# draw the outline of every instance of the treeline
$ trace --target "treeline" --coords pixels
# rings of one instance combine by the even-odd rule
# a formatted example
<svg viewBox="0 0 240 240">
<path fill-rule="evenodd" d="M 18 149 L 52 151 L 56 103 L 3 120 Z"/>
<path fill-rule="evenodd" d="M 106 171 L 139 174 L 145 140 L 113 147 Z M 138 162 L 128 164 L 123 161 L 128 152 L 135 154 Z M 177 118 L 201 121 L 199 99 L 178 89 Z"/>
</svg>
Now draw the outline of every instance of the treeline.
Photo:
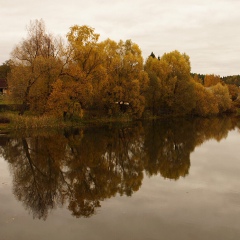
<svg viewBox="0 0 240 240">
<path fill-rule="evenodd" d="M 177 115 L 191 114 L 201 116 L 205 116 L 232 111 L 232 101 L 238 97 L 238 88 L 235 84 L 230 87 L 217 76 L 213 75 L 206 75 L 203 79 L 197 75 L 191 75 L 190 57 L 177 51 L 166 53 L 160 57 L 155 57 L 153 52 L 144 63 L 141 51 L 138 45 L 130 40 L 116 42 L 110 39 L 99 41 L 99 34 L 95 33 L 93 28 L 86 26 L 72 26 L 66 36 L 67 41 L 47 33 L 43 20 L 36 20 L 28 25 L 28 35 L 13 49 L 10 60 L 4 66 L 8 72 L 8 83 L 12 100 L 22 105 L 20 115 L 28 110 L 37 115 L 47 114 L 71 119 L 77 117 L 82 117 L 89 114 L 96 115 L 112 116 L 127 115 L 134 118 L 164 114 Z"/>
<path fill-rule="evenodd" d="M 227 84 L 233 84 L 239 87 L 240 87 L 240 75 L 233 75 L 231 76 L 226 76 L 222 77 L 218 76 L 219 77 L 221 82 Z M 191 76 L 194 77 L 196 75 L 200 81 L 204 84 L 204 80 L 206 76 L 209 76 L 205 74 L 191 73 Z"/>
</svg>

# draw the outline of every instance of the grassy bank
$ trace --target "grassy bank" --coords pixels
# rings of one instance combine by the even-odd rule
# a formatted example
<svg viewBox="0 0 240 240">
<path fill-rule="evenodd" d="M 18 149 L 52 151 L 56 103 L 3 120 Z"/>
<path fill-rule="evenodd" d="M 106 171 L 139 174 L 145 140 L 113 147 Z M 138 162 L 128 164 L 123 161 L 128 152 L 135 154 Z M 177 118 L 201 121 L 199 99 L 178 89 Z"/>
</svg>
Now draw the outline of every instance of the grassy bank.
<svg viewBox="0 0 240 240">
<path fill-rule="evenodd" d="M 60 128 L 77 126 L 90 125 L 96 125 L 105 123 L 118 122 L 125 122 L 132 121 L 132 119 L 127 115 L 121 115 L 113 117 L 105 117 L 107 116 L 90 118 L 89 117 L 85 118 L 76 118 L 69 120 L 63 120 L 63 118 L 57 118 L 53 116 L 46 116 L 48 115 L 39 116 L 25 115 L 21 116 L 16 112 L 3 112 L 5 113 L 0 113 L 0 130 L 15 129 L 23 129 L 56 128 Z"/>
<path fill-rule="evenodd" d="M 35 116 L 31 116 L 27 115 L 21 116 L 14 112 L 8 112 L 10 113 L 5 113 L 1 114 L 0 121 L 0 129 L 24 129 L 41 128 L 60 127 L 64 127 L 71 124 L 70 122 L 65 122 L 59 119 L 55 118 L 51 116 L 39 116 L 41 117 Z"/>
</svg>

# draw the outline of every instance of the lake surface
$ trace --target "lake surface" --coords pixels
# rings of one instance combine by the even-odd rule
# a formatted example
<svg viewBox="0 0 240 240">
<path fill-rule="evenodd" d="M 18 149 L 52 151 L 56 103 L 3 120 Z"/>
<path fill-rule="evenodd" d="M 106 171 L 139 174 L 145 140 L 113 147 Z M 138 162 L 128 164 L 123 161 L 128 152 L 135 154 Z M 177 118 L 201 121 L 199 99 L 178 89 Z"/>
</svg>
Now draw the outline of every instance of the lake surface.
<svg viewBox="0 0 240 240">
<path fill-rule="evenodd" d="M 79 129 L 52 131 L 12 132 L 0 135 L 0 240 L 38 240 L 42 239 L 73 240 L 77 239 L 92 240 L 99 239 L 110 240 L 127 240 L 156 239 L 179 240 L 198 239 L 221 240 L 240 239 L 240 120 L 228 118 L 215 118 L 213 119 L 181 119 L 158 121 L 151 121 L 88 127 Z"/>
</svg>

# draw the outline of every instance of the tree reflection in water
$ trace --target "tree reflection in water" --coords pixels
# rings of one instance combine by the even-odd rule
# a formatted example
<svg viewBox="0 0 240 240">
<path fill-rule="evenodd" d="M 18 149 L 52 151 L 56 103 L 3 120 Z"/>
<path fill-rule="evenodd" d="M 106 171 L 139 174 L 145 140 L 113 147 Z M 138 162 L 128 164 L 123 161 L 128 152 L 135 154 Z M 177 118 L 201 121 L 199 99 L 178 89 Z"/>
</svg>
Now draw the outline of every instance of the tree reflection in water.
<svg viewBox="0 0 240 240">
<path fill-rule="evenodd" d="M 75 217 L 89 217 L 94 214 L 102 201 L 117 194 L 130 196 L 139 189 L 142 183 L 144 170 L 149 176 L 159 174 L 163 177 L 176 180 L 187 175 L 190 167 L 190 155 L 198 145 L 209 139 L 213 138 L 219 141 L 223 138 L 227 137 L 228 131 L 233 129 L 239 123 L 230 118 L 214 118 L 212 119 L 178 119 L 172 120 L 139 122 L 134 125 L 96 127 L 70 130 L 59 133 L 12 134 L 4 138 L 0 138 L 0 154 L 9 162 L 13 178 L 13 191 L 18 200 L 24 203 L 25 207 L 32 213 L 34 217 L 46 219 L 49 211 L 56 207 L 66 205 Z"/>
</svg>

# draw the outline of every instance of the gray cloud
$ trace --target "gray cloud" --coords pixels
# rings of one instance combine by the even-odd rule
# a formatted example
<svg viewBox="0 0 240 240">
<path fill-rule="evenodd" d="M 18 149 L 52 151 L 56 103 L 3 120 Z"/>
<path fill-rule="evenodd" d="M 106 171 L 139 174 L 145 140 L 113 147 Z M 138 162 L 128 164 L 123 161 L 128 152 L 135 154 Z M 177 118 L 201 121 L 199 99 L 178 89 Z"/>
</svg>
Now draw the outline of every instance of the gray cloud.
<svg viewBox="0 0 240 240">
<path fill-rule="evenodd" d="M 116 41 L 130 39 L 139 45 L 142 50 L 144 59 L 153 51 L 157 56 L 176 49 L 181 52 L 185 52 L 190 56 L 193 72 L 202 73 L 215 73 L 223 76 L 228 75 L 239 74 L 240 57 L 239 53 L 240 47 L 240 15 L 238 12 L 240 8 L 240 1 L 234 0 L 181 0 L 170 0 L 166 1 L 160 0 L 124 0 L 120 1 L 106 0 L 90 0 L 86 1 L 72 0 L 65 1 L 45 0 L 38 1 L 26 0 L 12 0 L 10 1 L 0 0 L 0 20 L 1 31 L 0 44 L 1 48 L 0 63 L 10 58 L 9 54 L 13 48 L 20 40 L 26 36 L 26 27 L 31 20 L 42 18 L 45 22 L 48 30 L 57 35 L 65 36 L 71 26 L 75 24 L 81 25 L 85 24 L 95 28 L 95 31 L 101 35 L 101 40 L 108 38 L 112 39 Z"/>
</svg>

